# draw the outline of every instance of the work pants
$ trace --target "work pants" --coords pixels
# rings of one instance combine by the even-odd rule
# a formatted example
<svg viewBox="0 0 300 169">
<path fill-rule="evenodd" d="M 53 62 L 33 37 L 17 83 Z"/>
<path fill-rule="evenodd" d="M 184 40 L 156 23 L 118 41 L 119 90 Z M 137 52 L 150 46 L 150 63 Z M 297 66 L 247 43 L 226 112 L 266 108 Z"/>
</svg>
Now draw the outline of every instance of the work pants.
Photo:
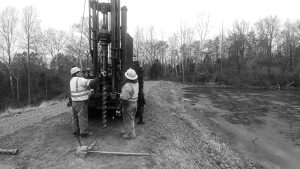
<svg viewBox="0 0 300 169">
<path fill-rule="evenodd" d="M 129 101 L 126 105 L 122 107 L 122 110 L 123 122 L 126 134 L 133 136 L 135 136 L 136 135 L 135 130 L 135 117 L 137 109 L 137 103 L 136 101 L 134 102 Z"/>
<path fill-rule="evenodd" d="M 79 134 L 88 133 L 88 114 L 87 101 L 75 101 L 77 102 L 72 102 L 72 111 L 73 117 L 72 115 L 73 132 Z"/>
</svg>

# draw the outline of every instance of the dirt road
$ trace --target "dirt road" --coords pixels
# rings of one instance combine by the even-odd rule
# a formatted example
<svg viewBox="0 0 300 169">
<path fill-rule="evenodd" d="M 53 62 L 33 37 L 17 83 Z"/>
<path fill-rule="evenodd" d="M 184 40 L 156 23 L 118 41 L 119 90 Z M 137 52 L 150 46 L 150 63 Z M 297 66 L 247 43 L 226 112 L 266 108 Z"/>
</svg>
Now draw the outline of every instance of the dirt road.
<svg viewBox="0 0 300 169">
<path fill-rule="evenodd" d="M 101 129 L 100 119 L 90 119 L 89 123 L 90 131 L 94 133 L 89 137 L 81 140 L 84 145 L 88 145 L 95 141 L 98 141 L 93 149 L 107 151 L 136 152 L 141 152 L 150 153 L 149 157 L 115 156 L 91 154 L 84 158 L 76 157 L 75 150 L 78 145 L 76 138 L 72 135 L 71 122 L 71 109 L 66 106 L 66 102 L 54 102 L 52 105 L 24 110 L 2 113 L 0 116 L 0 148 L 17 148 L 21 152 L 17 155 L 0 155 L 0 168 L 31 168 L 62 168 L 66 169 L 70 168 L 87 169 L 97 168 L 185 168 L 189 169 L 194 168 L 209 168 L 213 169 L 224 168 L 232 169 L 237 168 L 264 168 L 259 165 L 251 162 L 233 151 L 209 130 L 184 107 L 185 101 L 180 90 L 182 86 L 169 82 L 160 81 L 156 82 L 145 82 L 146 105 L 145 106 L 145 118 L 146 124 L 140 126 L 136 126 L 137 132 L 137 138 L 134 140 L 125 140 L 121 138 L 122 121 L 117 119 L 108 122 L 108 127 L 105 129 Z"/>
</svg>

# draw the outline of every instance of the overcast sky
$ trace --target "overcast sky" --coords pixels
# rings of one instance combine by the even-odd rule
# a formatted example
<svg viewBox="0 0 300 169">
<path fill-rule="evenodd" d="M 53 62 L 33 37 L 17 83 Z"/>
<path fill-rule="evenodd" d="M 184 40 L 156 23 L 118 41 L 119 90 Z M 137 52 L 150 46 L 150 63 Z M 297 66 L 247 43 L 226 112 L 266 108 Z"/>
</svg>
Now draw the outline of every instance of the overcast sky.
<svg viewBox="0 0 300 169">
<path fill-rule="evenodd" d="M 133 34 L 137 26 L 146 28 L 153 24 L 158 34 L 158 38 L 161 38 L 162 29 L 166 36 L 167 36 L 176 31 L 181 23 L 185 22 L 189 25 L 193 26 L 196 21 L 197 14 L 201 12 L 210 13 L 213 26 L 211 30 L 211 34 L 215 34 L 219 32 L 222 23 L 224 23 L 225 27 L 230 28 L 233 21 L 242 19 L 251 23 L 252 24 L 259 19 L 271 15 L 276 15 L 280 18 L 282 22 L 288 18 L 292 20 L 300 19 L 300 0 L 182 0 L 184 1 L 176 0 L 121 0 L 121 6 L 127 6 L 128 10 L 128 29 L 129 33 Z M 80 18 L 83 13 L 85 0 L 0 0 L 0 10 L 8 6 L 15 6 L 19 11 L 20 17 L 22 14 L 22 9 L 26 6 L 31 5 L 36 8 L 42 21 L 42 28 L 45 29 L 50 27 L 67 31 L 69 31 L 72 24 L 80 21 Z M 87 8 L 88 0 L 86 0 L 86 11 L 85 16 L 87 16 Z M 99 2 L 108 2 L 108 0 L 99 0 Z"/>
</svg>

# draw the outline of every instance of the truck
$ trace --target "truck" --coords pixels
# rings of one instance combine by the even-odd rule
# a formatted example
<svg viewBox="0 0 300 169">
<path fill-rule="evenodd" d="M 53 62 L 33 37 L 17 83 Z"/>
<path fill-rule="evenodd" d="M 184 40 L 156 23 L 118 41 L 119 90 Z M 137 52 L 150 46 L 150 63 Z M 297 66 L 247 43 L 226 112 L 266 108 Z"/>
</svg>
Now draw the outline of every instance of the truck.
<svg viewBox="0 0 300 169">
<path fill-rule="evenodd" d="M 125 84 L 125 78 L 124 73 L 128 68 L 132 68 L 137 72 L 138 76 L 139 87 L 138 110 L 137 114 L 140 114 L 143 109 L 144 104 L 143 81 L 143 71 L 138 61 L 133 61 L 133 39 L 127 32 L 127 6 L 120 7 L 120 0 L 110 0 L 110 2 L 99 2 L 95 0 L 89 0 L 89 15 L 88 19 L 89 29 L 89 47 L 92 64 L 92 77 L 90 78 L 100 77 L 100 83 L 95 88 L 88 100 L 88 108 L 89 114 L 100 114 L 103 129 L 107 126 L 107 117 L 113 117 L 122 115 L 120 104 L 120 95 L 122 86 Z"/>
</svg>

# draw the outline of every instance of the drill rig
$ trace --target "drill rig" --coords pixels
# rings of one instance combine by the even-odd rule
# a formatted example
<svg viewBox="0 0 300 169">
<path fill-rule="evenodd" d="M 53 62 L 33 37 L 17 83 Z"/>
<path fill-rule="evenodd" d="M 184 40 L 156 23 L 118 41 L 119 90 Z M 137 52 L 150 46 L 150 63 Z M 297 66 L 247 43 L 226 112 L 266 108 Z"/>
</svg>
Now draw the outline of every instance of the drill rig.
<svg viewBox="0 0 300 169">
<path fill-rule="evenodd" d="M 127 7 L 123 6 L 120 11 L 120 0 L 112 0 L 108 3 L 99 2 L 95 0 L 89 0 L 89 40 L 90 52 L 92 60 L 93 69 L 92 69 L 94 78 L 97 77 L 101 77 L 100 82 L 96 87 L 88 102 L 89 112 L 97 113 L 101 113 L 102 121 L 102 126 L 104 129 L 107 125 L 107 116 L 116 116 L 120 110 L 120 99 L 121 87 L 125 82 L 125 78 L 124 74 L 127 69 L 131 67 L 137 71 L 140 88 L 139 92 L 143 92 L 143 79 L 142 70 L 137 60 L 133 62 L 133 39 L 127 32 Z M 121 10 L 121 16 L 119 15 Z"/>
</svg>

